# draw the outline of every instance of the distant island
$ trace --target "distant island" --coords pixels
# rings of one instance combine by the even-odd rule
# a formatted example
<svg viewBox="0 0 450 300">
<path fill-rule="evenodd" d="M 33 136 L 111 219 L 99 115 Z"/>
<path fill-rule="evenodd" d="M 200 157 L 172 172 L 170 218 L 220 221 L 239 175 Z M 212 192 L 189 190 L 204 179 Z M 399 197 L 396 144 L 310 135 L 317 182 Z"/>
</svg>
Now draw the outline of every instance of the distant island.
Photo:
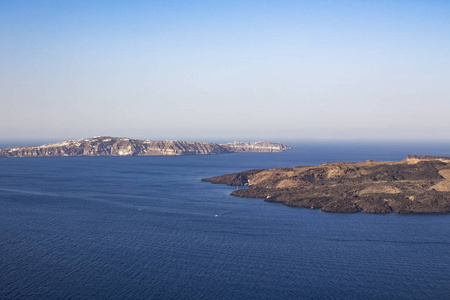
<svg viewBox="0 0 450 300">
<path fill-rule="evenodd" d="M 325 212 L 352 213 L 360 212 L 385 214 L 390 213 L 450 213 L 450 157 L 416 156 L 408 155 L 406 160 L 395 162 L 366 161 L 359 163 L 329 163 L 313 166 L 304 166 L 289 168 L 258 170 L 252 170 L 209 178 L 201 179 L 207 182 L 237 186 L 245 185 L 250 188 L 233 191 L 231 195 L 240 197 L 263 198 L 270 202 L 278 202 L 289 206 L 304 207 L 314 209 L 320 209 Z"/>
<path fill-rule="evenodd" d="M 39 146 L 19 147 L 10 147 L 0 150 L 0 157 L 52 157 L 75 156 L 140 156 L 163 155 L 197 155 L 218 154 L 242 152 L 282 152 L 292 148 L 283 144 L 266 141 L 254 142 L 235 142 L 223 144 L 200 142 L 174 141 L 170 140 L 162 141 L 156 141 L 104 136 L 84 139 L 62 141 L 58 143 L 47 144 Z"/>
</svg>

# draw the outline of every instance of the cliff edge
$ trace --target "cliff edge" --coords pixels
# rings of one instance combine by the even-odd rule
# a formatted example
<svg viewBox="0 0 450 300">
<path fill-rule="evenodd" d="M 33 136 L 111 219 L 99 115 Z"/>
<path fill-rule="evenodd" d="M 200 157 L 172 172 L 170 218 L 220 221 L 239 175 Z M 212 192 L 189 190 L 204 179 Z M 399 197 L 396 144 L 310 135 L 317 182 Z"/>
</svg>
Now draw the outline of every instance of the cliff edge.
<svg viewBox="0 0 450 300">
<path fill-rule="evenodd" d="M 122 138 L 104 136 L 84 139 L 70 140 L 38 146 L 22 147 L 10 147 L 0 150 L 0 157 L 49 157 L 72 156 L 138 156 L 161 155 L 198 155 L 219 154 L 239 152 L 281 152 L 291 148 L 283 144 L 267 142 L 245 143 L 239 143 L 240 147 L 233 147 L 234 143 L 226 144 L 221 144 L 202 142 L 172 141 L 157 141 Z"/>
</svg>

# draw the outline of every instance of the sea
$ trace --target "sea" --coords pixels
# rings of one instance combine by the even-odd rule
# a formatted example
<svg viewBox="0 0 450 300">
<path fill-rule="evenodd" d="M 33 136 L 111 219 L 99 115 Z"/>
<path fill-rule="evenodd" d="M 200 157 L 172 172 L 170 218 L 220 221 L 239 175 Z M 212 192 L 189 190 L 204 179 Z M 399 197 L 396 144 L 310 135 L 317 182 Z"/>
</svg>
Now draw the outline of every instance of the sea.
<svg viewBox="0 0 450 300">
<path fill-rule="evenodd" d="M 295 149 L 281 153 L 244 153 L 190 156 L 0 158 L 0 299 L 450 299 L 450 215 L 348 214 L 324 213 L 317 209 L 294 208 L 257 199 L 233 197 L 229 195 L 236 187 L 201 182 L 202 178 L 253 169 L 301 166 L 343 161 L 357 162 L 368 160 L 402 160 L 408 154 L 450 155 L 450 144 L 430 142 L 339 142 L 335 141 L 303 142 L 296 141 L 289 144 Z"/>
</svg>

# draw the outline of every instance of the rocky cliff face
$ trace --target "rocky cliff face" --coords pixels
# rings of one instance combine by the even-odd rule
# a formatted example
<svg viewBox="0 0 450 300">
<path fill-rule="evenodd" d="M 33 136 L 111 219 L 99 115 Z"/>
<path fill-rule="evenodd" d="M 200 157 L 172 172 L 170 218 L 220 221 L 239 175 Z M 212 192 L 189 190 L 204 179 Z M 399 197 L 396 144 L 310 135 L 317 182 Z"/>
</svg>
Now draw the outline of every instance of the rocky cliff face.
<svg viewBox="0 0 450 300">
<path fill-rule="evenodd" d="M 238 142 L 234 142 L 220 145 L 232 152 L 281 152 L 292 149 L 292 148 L 283 144 L 279 143 L 275 143 L 267 141 L 251 142 L 253 143 Z"/>
<path fill-rule="evenodd" d="M 56 143 L 30 147 L 11 147 L 0 150 L 0 157 L 42 157 L 65 156 L 137 156 L 160 155 L 195 155 L 218 154 L 237 152 L 245 152 L 240 149 L 235 149 L 225 146 L 229 144 L 220 145 L 214 143 L 175 141 L 156 141 L 109 137 L 96 137 L 87 139 L 71 140 Z M 251 147 L 253 143 L 241 143 Z M 275 147 L 283 144 L 274 143 Z M 289 148 L 283 145 L 283 149 Z"/>
<path fill-rule="evenodd" d="M 369 161 L 361 163 L 331 163 L 314 166 L 261 170 L 254 170 L 203 179 L 203 181 L 232 185 L 247 185 L 251 188 L 233 191 L 232 195 L 241 197 L 262 198 L 271 202 L 278 202 L 290 206 L 317 208 L 327 212 L 334 212 L 349 213 L 362 211 L 372 213 L 450 213 L 450 161 L 445 161 L 438 159 L 417 159 L 398 162 L 383 162 Z"/>
</svg>

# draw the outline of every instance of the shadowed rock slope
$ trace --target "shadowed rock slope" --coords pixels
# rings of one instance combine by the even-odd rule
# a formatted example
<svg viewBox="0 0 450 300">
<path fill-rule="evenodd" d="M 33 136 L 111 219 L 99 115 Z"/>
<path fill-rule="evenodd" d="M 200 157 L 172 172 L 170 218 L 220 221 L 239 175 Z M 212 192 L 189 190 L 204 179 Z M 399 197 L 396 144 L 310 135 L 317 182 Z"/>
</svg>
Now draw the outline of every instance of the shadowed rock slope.
<svg viewBox="0 0 450 300">
<path fill-rule="evenodd" d="M 199 142 L 173 141 L 156 141 L 111 137 L 96 137 L 86 139 L 70 140 L 57 143 L 28 147 L 10 147 L 0 150 L 0 157 L 41 157 L 64 156 L 138 156 L 161 155 L 194 155 L 217 154 L 240 152 L 281 152 L 290 148 L 288 146 L 278 143 L 265 142 L 245 143 L 240 143 L 238 148 L 234 146 L 237 142 L 228 144 L 222 144 Z"/>
<path fill-rule="evenodd" d="M 313 208 L 318 208 L 326 212 L 355 213 L 361 211 L 371 213 L 450 213 L 450 160 L 446 158 L 435 158 L 427 156 L 426 158 L 416 157 L 410 157 L 406 160 L 398 162 L 387 162 L 369 161 L 358 163 L 330 163 L 314 166 L 260 170 L 254 170 L 208 178 L 201 180 L 217 184 L 240 185 L 248 185 L 250 188 L 233 191 L 232 195 L 241 197 L 262 198 L 270 202 L 277 202 L 290 206 Z"/>
</svg>

